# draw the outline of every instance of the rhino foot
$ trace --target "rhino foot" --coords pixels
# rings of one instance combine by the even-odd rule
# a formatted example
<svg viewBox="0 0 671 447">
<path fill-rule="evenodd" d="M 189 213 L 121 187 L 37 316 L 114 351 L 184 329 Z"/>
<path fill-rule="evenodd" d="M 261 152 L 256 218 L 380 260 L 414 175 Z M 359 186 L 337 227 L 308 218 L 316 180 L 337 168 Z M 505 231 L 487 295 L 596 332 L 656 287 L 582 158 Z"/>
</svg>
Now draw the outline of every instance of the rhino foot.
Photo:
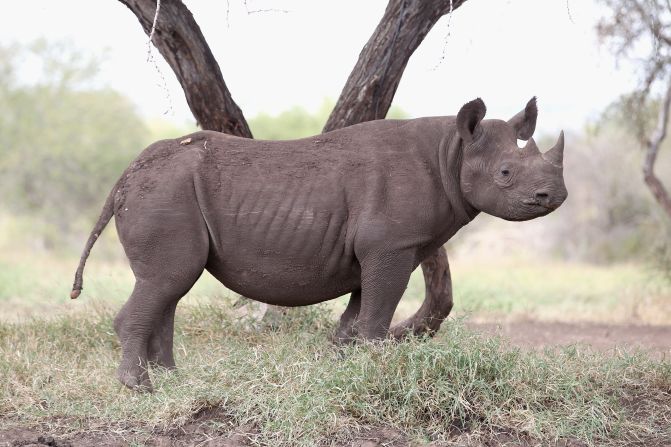
<svg viewBox="0 0 671 447">
<path fill-rule="evenodd" d="M 129 368 L 123 365 L 123 362 L 119 367 L 117 373 L 119 381 L 124 385 L 133 391 L 151 393 L 153 392 L 153 386 L 149 377 L 148 370 L 137 365 Z"/>
</svg>

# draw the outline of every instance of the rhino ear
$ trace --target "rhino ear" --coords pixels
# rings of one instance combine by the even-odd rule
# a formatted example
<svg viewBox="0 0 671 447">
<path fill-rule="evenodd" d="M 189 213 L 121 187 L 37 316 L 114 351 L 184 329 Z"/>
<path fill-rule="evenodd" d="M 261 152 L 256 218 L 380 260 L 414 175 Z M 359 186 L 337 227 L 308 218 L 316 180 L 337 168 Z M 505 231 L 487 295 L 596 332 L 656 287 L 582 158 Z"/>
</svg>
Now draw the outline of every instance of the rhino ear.
<svg viewBox="0 0 671 447">
<path fill-rule="evenodd" d="M 458 134 L 467 145 L 472 142 L 476 129 L 486 114 L 486 107 L 481 97 L 464 104 L 458 113 L 456 121 Z"/>
<path fill-rule="evenodd" d="M 532 137 L 535 130 L 538 112 L 537 108 L 536 99 L 534 95 L 529 101 L 524 109 L 508 121 L 508 124 L 513 127 L 517 136 L 517 139 L 524 140 L 528 140 Z"/>
</svg>

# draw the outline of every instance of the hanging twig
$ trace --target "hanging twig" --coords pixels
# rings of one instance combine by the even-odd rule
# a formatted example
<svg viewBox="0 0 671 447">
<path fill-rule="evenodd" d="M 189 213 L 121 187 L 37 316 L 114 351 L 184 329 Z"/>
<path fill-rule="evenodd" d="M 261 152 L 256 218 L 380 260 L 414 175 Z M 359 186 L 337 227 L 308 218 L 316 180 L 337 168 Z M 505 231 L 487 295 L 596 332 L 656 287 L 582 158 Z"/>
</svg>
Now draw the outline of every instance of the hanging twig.
<svg viewBox="0 0 671 447">
<path fill-rule="evenodd" d="M 439 60 L 435 65 L 432 70 L 436 70 L 442 63 L 446 59 L 447 49 L 449 41 L 451 34 L 451 26 L 452 14 L 454 9 L 453 0 L 450 0 L 450 4 L 449 9 L 447 20 L 447 29 L 442 50 L 441 56 Z"/>
<path fill-rule="evenodd" d="M 148 39 L 147 45 L 148 53 L 148 58 L 151 57 L 152 49 L 152 43 L 153 37 L 155 32 L 158 19 L 161 5 L 161 0 L 157 0 L 157 3 L 155 13 L 153 20 L 152 27 L 149 34 Z"/>
<path fill-rule="evenodd" d="M 168 114 L 173 111 L 173 107 L 170 92 L 165 78 L 153 53 L 153 38 L 155 33 L 161 6 L 161 0 L 157 0 L 156 7 L 151 30 L 150 31 L 147 43 L 147 62 L 151 62 L 159 76 L 161 81 L 159 85 L 164 93 L 168 107 L 164 114 Z"/>
<path fill-rule="evenodd" d="M 245 9 L 248 15 L 249 15 L 257 13 L 278 12 L 283 13 L 288 13 L 289 11 L 290 10 L 272 8 L 258 9 L 250 10 L 248 5 L 248 1 L 244 0 L 243 4 L 244 2 Z"/>
<path fill-rule="evenodd" d="M 566 8 L 569 20 L 572 24 L 575 24 L 571 11 L 569 3 L 570 0 L 566 0 Z"/>
</svg>

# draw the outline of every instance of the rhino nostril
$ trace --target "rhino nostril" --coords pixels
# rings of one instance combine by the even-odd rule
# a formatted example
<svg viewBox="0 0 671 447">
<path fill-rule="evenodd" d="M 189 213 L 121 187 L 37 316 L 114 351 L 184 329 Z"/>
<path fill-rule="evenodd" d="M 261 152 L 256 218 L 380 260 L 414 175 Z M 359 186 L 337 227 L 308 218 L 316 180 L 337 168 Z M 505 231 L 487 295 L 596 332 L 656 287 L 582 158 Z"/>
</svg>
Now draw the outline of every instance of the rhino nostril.
<svg viewBox="0 0 671 447">
<path fill-rule="evenodd" d="M 543 191 L 540 191 L 535 193 L 535 198 L 539 201 L 547 201 L 549 196 L 547 192 Z"/>
</svg>

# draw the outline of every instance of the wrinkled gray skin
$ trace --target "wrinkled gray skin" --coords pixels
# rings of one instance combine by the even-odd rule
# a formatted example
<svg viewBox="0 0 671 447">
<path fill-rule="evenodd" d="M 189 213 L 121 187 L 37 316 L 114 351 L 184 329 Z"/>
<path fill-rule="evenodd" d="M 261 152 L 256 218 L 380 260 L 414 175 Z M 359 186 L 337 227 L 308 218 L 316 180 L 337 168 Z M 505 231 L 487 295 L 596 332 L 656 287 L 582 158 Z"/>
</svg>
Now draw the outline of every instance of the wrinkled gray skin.
<svg viewBox="0 0 671 447">
<path fill-rule="evenodd" d="M 510 120 L 483 120 L 486 108 L 479 98 L 463 106 L 457 116 L 368 122 L 305 139 L 290 141 L 257 141 L 209 131 L 198 132 L 176 140 L 162 140 L 150 146 L 127 168 L 108 198 L 100 218 L 87 243 L 76 277 L 71 297 L 76 298 L 81 290 L 84 264 L 93 244 L 112 215 L 136 280 L 134 291 L 113 322 L 124 352 L 117 374 L 121 382 L 132 389 L 152 390 L 147 368 L 150 363 L 173 369 L 173 324 L 176 305 L 206 269 L 227 287 L 247 297 L 275 305 L 294 306 L 316 304 L 351 292 L 351 298 L 335 336 L 341 343 L 356 338 L 379 339 L 387 336 L 392 317 L 414 268 L 482 211 L 508 220 L 526 220 L 542 216 L 557 208 L 567 197 L 562 174 L 563 136 L 554 148 L 541 156 L 532 139 L 523 150 L 517 147 L 517 139 L 529 139 L 534 131 L 537 113 L 534 97 L 524 110 Z"/>
</svg>

